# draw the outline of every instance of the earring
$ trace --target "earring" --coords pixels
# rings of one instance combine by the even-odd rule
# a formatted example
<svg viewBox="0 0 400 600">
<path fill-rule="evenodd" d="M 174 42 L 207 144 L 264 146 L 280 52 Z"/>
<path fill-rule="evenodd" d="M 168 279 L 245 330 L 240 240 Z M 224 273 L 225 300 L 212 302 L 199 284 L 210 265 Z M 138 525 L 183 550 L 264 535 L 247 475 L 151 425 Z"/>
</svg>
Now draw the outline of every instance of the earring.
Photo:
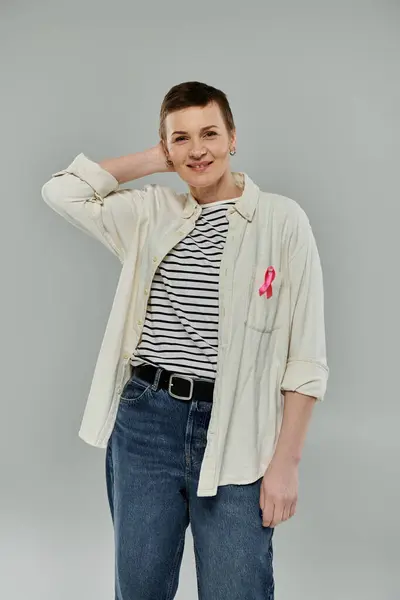
<svg viewBox="0 0 400 600">
<path fill-rule="evenodd" d="M 230 155 L 233 156 L 236 154 L 236 150 L 234 149 L 230 151 Z"/>
</svg>

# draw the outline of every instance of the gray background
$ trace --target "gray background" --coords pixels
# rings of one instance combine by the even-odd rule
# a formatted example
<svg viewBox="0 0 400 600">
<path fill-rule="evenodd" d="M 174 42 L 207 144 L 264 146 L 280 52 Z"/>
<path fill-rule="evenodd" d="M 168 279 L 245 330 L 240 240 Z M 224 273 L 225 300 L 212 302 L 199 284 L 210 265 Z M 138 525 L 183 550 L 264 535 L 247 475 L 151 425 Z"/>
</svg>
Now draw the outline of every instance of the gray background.
<svg viewBox="0 0 400 600">
<path fill-rule="evenodd" d="M 67 166 L 80 151 L 95 160 L 142 150 L 157 143 L 158 112 L 163 96 L 173 84 L 188 80 L 200 80 L 224 89 L 230 99 L 238 130 L 237 154 L 232 161 L 233 169 L 246 171 L 263 189 L 296 198 L 310 216 L 324 268 L 328 357 L 331 374 L 326 401 L 315 409 L 300 467 L 299 501 L 296 516 L 277 528 L 275 536 L 276 600 L 394 600 L 400 598 L 399 494 L 398 298 L 396 294 L 398 249 L 400 126 L 400 10 L 398 1 L 341 1 L 177 2 L 70 0 L 66 2 L 2 1 L 0 12 L 1 101 L 2 252 L 1 395 L 0 596 L 9 600 L 113 599 L 113 540 L 104 482 L 104 451 L 85 444 L 76 436 L 121 267 L 110 252 L 54 214 L 41 200 L 40 188 L 52 173 Z M 177 600 L 197 599 L 192 536 L 188 531 Z M 185 187 L 175 174 L 160 174 L 137 182 L 141 186 L 150 181 Z"/>
</svg>

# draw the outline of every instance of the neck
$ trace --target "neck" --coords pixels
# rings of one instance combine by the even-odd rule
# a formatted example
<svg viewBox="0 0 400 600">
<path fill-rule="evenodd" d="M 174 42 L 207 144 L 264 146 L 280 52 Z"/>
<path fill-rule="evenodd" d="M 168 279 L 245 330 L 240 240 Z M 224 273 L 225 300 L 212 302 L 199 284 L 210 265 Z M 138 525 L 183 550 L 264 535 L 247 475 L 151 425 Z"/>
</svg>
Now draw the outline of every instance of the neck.
<svg viewBox="0 0 400 600">
<path fill-rule="evenodd" d="M 198 187 L 189 186 L 191 194 L 199 204 L 203 204 L 223 200 L 233 199 L 239 197 L 242 193 L 242 189 L 236 184 L 232 174 L 228 169 L 220 179 L 210 186 Z"/>
</svg>

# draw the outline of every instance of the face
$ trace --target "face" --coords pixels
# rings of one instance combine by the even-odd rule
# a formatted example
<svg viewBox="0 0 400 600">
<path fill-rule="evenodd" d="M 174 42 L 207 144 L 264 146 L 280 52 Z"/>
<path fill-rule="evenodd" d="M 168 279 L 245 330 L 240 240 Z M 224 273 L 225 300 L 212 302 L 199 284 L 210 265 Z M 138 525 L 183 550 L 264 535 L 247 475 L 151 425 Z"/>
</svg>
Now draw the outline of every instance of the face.
<svg viewBox="0 0 400 600">
<path fill-rule="evenodd" d="M 235 148 L 236 138 L 235 133 L 229 134 L 219 107 L 215 102 L 203 107 L 192 107 L 171 113 L 167 117 L 165 121 L 165 132 L 166 138 L 164 145 L 167 154 L 179 176 L 191 186 L 195 188 L 209 186 L 214 184 L 230 171 L 229 152 Z"/>
</svg>

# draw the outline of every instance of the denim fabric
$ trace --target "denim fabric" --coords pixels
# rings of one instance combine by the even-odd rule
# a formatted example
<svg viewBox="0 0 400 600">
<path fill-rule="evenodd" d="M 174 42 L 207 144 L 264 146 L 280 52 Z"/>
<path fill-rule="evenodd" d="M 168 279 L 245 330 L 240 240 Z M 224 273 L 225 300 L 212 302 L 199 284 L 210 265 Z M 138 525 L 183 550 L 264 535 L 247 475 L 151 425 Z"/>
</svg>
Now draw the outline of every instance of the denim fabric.
<svg viewBox="0 0 400 600">
<path fill-rule="evenodd" d="M 187 527 L 190 523 L 194 545 L 199 600 L 274 600 L 273 554 L 272 541 L 274 529 L 262 526 L 261 511 L 259 507 L 260 479 L 251 484 L 219 486 L 216 496 L 198 497 L 196 493 L 199 473 L 206 444 L 206 438 L 212 404 L 205 401 L 183 401 L 174 398 L 167 392 L 132 375 L 121 393 L 116 421 L 106 449 L 106 484 L 114 530 L 115 548 L 115 600 L 172 600 L 176 595 Z"/>
</svg>

